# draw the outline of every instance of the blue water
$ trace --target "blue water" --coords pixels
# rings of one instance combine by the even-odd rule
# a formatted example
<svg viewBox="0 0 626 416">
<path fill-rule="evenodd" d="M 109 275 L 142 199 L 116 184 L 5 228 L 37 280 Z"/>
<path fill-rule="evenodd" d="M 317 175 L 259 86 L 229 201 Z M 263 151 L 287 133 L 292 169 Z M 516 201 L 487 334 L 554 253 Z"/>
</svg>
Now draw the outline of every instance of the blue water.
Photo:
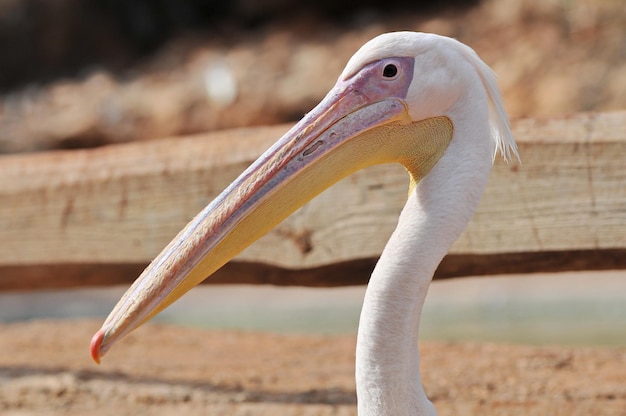
<svg viewBox="0 0 626 416">
<path fill-rule="evenodd" d="M 610 272 L 604 274 L 544 277 L 516 277 L 481 279 L 459 279 L 452 281 L 435 282 L 431 287 L 423 313 L 420 334 L 421 340 L 488 341 L 507 343 L 605 346 L 626 346 L 626 272 Z M 155 319 L 162 322 L 217 329 L 229 328 L 290 333 L 356 333 L 365 287 L 321 289 L 299 288 L 280 288 L 268 286 L 202 286 L 193 290 Z M 57 318 L 65 319 L 90 317 L 104 319 L 124 291 L 124 287 L 0 294 L 0 321 L 5 322 Z"/>
</svg>

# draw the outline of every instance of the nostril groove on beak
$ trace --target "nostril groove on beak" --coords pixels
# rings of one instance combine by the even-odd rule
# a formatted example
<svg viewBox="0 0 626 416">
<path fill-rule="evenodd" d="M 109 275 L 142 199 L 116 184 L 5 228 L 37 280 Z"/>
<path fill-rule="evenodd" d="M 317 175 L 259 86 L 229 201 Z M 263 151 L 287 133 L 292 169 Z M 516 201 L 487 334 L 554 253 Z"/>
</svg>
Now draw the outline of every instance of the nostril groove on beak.
<svg viewBox="0 0 626 416">
<path fill-rule="evenodd" d="M 317 141 L 309 147 L 303 151 L 302 156 L 306 157 L 312 154 L 320 147 L 325 143 L 321 140 L 319 140 Z"/>
</svg>

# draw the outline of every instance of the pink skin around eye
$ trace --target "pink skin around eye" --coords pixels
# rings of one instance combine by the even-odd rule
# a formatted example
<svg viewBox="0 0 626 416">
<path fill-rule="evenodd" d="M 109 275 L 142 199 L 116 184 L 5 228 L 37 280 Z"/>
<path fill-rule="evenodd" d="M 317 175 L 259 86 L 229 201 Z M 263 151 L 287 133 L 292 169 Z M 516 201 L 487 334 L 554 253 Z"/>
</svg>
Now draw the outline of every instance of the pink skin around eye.
<svg viewBox="0 0 626 416">
<path fill-rule="evenodd" d="M 362 107 L 390 98 L 406 99 L 413 76 L 414 58 L 410 57 L 385 58 L 368 64 L 347 79 L 339 79 L 328 95 L 295 126 L 293 130 L 298 130 L 302 126 L 306 126 L 313 122 L 322 118 L 328 123 L 323 126 L 316 122 L 318 127 L 326 127 L 335 122 L 341 117 Z M 399 72 L 394 78 L 383 77 L 384 67 L 389 64 L 395 64 Z M 337 117 L 322 117 L 330 109 Z"/>
<path fill-rule="evenodd" d="M 339 80 L 333 90 L 343 90 L 347 87 L 351 90 L 356 90 L 366 96 L 369 102 L 375 102 L 382 99 L 395 97 L 405 99 L 413 77 L 414 62 L 414 58 L 410 57 L 399 57 L 384 59 L 368 64 L 355 74 L 346 80 Z M 392 63 L 397 69 L 397 74 L 392 77 L 384 77 L 385 67 Z"/>
</svg>

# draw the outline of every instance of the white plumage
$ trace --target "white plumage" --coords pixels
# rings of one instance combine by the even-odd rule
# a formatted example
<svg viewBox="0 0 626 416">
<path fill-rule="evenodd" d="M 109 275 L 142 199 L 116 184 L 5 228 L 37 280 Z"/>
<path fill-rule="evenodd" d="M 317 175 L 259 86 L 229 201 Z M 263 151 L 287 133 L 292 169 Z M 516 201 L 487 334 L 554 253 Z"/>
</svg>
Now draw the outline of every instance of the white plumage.
<svg viewBox="0 0 626 416">
<path fill-rule="evenodd" d="M 316 194 L 351 172 L 369 164 L 397 161 L 405 165 L 411 176 L 411 185 L 407 203 L 372 275 L 366 294 L 360 320 L 356 356 L 356 375 L 359 415 L 364 416 L 432 415 L 436 413 L 424 390 L 420 377 L 418 339 L 420 316 L 429 285 L 436 267 L 466 226 L 483 193 L 496 151 L 506 159 L 518 155 L 494 75 L 471 48 L 453 39 L 426 33 L 398 32 L 382 35 L 368 42 L 351 58 L 336 85 L 323 101 L 261 157 L 190 223 L 144 272 L 118 304 L 92 342 L 92 355 L 97 362 L 114 342 L 171 303 Z"/>
<path fill-rule="evenodd" d="M 454 127 L 453 137 L 446 151 L 427 176 L 422 179 L 411 194 L 400 216 L 397 227 L 384 250 L 369 282 L 359 324 L 356 371 L 359 415 L 366 416 L 430 415 L 437 413 L 426 397 L 420 378 L 418 348 L 417 343 L 420 317 L 429 284 L 440 261 L 467 225 L 485 187 L 495 151 L 500 151 L 506 159 L 517 152 L 493 73 L 468 46 L 450 38 L 420 33 L 393 33 L 380 36 L 368 43 L 349 61 L 346 73 L 369 59 L 395 53 L 385 45 L 393 45 L 416 59 L 414 79 L 407 98 L 411 116 L 418 119 L 444 115 L 450 118 Z"/>
</svg>

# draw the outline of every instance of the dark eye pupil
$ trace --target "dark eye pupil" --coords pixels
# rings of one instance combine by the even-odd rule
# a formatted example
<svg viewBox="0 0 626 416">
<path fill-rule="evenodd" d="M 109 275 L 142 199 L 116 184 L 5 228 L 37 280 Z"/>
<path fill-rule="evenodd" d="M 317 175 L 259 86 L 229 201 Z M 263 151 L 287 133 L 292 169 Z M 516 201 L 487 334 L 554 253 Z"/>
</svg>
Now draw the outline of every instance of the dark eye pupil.
<svg viewBox="0 0 626 416">
<path fill-rule="evenodd" d="M 392 78 L 393 77 L 397 74 L 398 70 L 396 66 L 392 64 L 389 64 L 385 66 L 383 70 L 383 76 L 388 78 Z"/>
</svg>

